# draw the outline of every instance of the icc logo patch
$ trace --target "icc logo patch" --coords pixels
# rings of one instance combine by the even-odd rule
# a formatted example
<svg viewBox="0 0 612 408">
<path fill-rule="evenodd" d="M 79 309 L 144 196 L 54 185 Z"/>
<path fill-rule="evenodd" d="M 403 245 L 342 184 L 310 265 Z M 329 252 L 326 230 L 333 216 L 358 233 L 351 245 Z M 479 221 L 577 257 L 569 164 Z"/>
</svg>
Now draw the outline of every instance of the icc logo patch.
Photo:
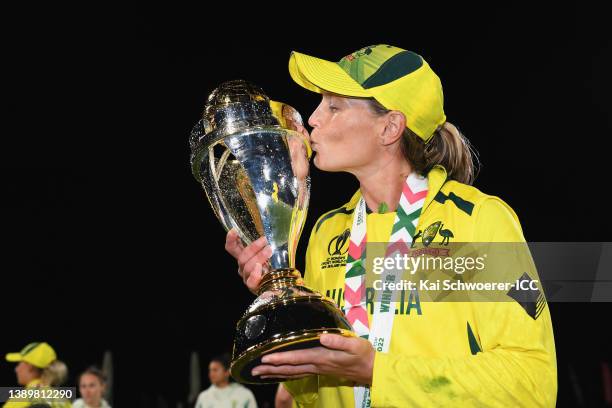
<svg viewBox="0 0 612 408">
<path fill-rule="evenodd" d="M 343 233 L 336 236 L 331 239 L 328 245 L 328 253 L 330 256 L 343 255 L 348 252 L 348 246 L 347 244 L 349 240 L 350 236 L 350 229 L 346 229 Z"/>
<path fill-rule="evenodd" d="M 350 229 L 347 229 L 340 234 L 333 237 L 329 242 L 327 246 L 327 250 L 329 257 L 321 263 L 321 269 L 326 269 L 330 268 L 343 267 L 346 265 L 346 254 L 348 253 L 350 237 Z"/>
</svg>

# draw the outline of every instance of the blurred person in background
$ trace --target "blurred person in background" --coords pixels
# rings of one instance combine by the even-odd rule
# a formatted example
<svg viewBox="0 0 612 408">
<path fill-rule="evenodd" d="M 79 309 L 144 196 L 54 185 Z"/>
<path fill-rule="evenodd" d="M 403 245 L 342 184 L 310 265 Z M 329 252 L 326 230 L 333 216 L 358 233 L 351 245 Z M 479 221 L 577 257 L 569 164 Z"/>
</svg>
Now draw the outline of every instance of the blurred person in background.
<svg viewBox="0 0 612 408">
<path fill-rule="evenodd" d="M 236 407 L 247 408 L 257 408 L 257 404 L 253 393 L 247 388 L 237 383 L 230 382 L 230 356 L 227 354 L 212 358 L 209 364 L 209 379 L 212 385 L 199 395 L 196 403 L 195 408 L 232 408 Z"/>
<path fill-rule="evenodd" d="M 100 369 L 94 366 L 91 366 L 82 373 L 79 377 L 78 385 L 81 398 L 76 400 L 73 404 L 73 408 L 111 408 L 107 401 L 103 397 L 106 390 L 106 377 Z"/>
<path fill-rule="evenodd" d="M 6 361 L 18 363 L 15 368 L 18 384 L 26 389 L 43 389 L 48 390 L 59 386 L 64 383 L 68 375 L 68 371 L 66 366 L 62 361 L 58 360 L 55 350 L 48 344 L 44 342 L 35 342 L 27 345 L 19 352 L 15 352 L 6 354 Z M 6 408 L 46 407 L 55 408 L 71 408 L 70 400 L 64 399 L 56 399 L 30 398 L 27 400 L 20 399 L 16 400 L 10 399 L 2 406 Z"/>
</svg>

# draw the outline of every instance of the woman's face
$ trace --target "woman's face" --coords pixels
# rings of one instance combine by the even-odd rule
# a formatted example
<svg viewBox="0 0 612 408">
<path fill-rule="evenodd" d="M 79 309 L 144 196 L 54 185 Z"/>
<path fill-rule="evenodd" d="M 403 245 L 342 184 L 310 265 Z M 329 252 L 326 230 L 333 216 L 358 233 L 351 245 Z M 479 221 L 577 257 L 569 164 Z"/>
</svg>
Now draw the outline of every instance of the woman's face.
<svg viewBox="0 0 612 408">
<path fill-rule="evenodd" d="M 19 385 L 25 386 L 31 382 L 31 381 L 40 376 L 39 370 L 27 362 L 21 361 L 16 365 L 15 370 L 17 377 L 17 381 Z"/>
<path fill-rule="evenodd" d="M 326 171 L 345 171 L 352 172 L 372 161 L 381 146 L 377 137 L 384 128 L 384 116 L 378 116 L 370 109 L 368 100 L 342 97 L 330 94 L 324 94 L 320 103 L 309 119 L 309 125 L 313 127 L 310 137 L 313 151 L 315 152 L 314 163 L 317 168 Z"/>
<path fill-rule="evenodd" d="M 102 398 L 104 391 L 104 386 L 96 375 L 86 373 L 82 375 L 80 379 L 79 386 L 79 390 L 82 397 L 86 404 L 92 406 L 98 406 Z"/>
<path fill-rule="evenodd" d="M 212 384 L 217 385 L 227 382 L 229 379 L 230 374 L 220 362 L 216 361 L 211 361 L 209 364 L 209 379 Z"/>
</svg>

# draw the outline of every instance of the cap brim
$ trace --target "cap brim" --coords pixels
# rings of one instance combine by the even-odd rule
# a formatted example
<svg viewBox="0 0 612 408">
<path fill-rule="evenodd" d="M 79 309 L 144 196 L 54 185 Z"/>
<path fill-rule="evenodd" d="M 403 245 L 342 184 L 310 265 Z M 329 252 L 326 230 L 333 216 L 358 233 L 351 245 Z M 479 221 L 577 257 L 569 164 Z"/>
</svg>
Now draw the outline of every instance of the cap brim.
<svg viewBox="0 0 612 408">
<path fill-rule="evenodd" d="M 362 88 L 360 84 L 357 82 L 336 63 L 292 51 L 289 62 L 289 71 L 292 78 L 297 84 L 309 90 L 319 93 L 329 92 L 341 95 L 356 97 L 371 97 L 370 93 Z"/>
<path fill-rule="evenodd" d="M 18 362 L 22 360 L 22 355 L 19 353 L 7 353 L 6 356 L 6 360 L 9 362 Z"/>
</svg>

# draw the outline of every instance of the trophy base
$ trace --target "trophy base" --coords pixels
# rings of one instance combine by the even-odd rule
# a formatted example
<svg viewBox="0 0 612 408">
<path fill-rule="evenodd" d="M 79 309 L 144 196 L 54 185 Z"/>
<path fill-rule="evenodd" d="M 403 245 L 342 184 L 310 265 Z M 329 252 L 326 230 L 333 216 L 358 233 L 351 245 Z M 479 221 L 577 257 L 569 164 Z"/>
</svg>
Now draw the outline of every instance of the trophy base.
<svg viewBox="0 0 612 408">
<path fill-rule="evenodd" d="M 342 312 L 332 300 L 303 286 L 299 272 L 293 269 L 284 269 L 270 272 L 264 276 L 258 297 L 237 324 L 237 330 L 234 343 L 233 358 L 230 370 L 232 377 L 241 383 L 260 384 L 280 383 L 284 379 L 272 378 L 263 379 L 251 375 L 251 370 L 256 366 L 261 364 L 261 357 L 268 353 L 310 348 L 320 346 L 319 337 L 325 333 L 339 334 L 346 336 L 355 336 L 350 325 Z"/>
</svg>

